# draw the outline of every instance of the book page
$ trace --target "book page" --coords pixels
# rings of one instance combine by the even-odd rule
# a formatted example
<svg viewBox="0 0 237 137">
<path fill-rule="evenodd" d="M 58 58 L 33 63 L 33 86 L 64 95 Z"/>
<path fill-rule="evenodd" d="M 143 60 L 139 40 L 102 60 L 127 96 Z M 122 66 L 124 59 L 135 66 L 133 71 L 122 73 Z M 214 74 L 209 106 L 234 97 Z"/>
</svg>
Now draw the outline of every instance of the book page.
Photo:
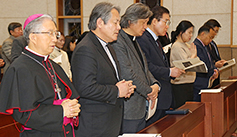
<svg viewBox="0 0 237 137">
<path fill-rule="evenodd" d="M 235 65 L 236 61 L 235 63 L 235 58 L 234 58 L 230 60 L 229 59 L 226 63 L 228 64 L 224 66 L 223 66 L 220 68 L 217 69 L 220 71 L 224 69 L 228 68 L 234 65 Z"/>
<path fill-rule="evenodd" d="M 151 105 L 152 103 L 150 99 L 149 101 L 148 112 L 147 113 L 146 120 L 147 120 L 153 116 L 156 110 L 158 98 L 155 100 L 155 104 L 153 109 L 151 109 Z"/>
<path fill-rule="evenodd" d="M 191 58 L 183 60 L 177 60 L 173 61 L 174 66 L 178 68 L 182 69 L 186 71 L 199 72 L 203 73 L 207 73 L 208 70 L 207 69 L 206 64 L 197 57 L 195 58 Z"/>
<path fill-rule="evenodd" d="M 199 93 L 199 94 L 204 93 L 218 93 L 222 91 L 222 89 L 202 89 Z"/>
</svg>

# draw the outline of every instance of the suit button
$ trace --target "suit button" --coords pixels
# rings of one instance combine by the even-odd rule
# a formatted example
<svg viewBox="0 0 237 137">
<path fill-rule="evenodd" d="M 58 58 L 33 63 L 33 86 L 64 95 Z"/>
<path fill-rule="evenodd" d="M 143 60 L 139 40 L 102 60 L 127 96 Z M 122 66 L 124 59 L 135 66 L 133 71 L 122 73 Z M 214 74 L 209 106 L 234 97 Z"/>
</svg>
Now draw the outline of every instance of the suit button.
<svg viewBox="0 0 237 137">
<path fill-rule="evenodd" d="M 120 106 L 121 110 L 123 107 L 121 104 Z"/>
<path fill-rule="evenodd" d="M 106 103 L 110 103 L 110 101 L 106 101 Z"/>
</svg>

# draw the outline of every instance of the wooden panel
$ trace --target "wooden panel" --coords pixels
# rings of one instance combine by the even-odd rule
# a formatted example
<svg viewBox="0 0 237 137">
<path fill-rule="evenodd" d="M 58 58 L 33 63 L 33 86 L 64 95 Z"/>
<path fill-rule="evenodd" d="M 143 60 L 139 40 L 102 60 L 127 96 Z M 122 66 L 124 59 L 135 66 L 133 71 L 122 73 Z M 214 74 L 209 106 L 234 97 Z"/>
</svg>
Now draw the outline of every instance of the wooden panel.
<svg viewBox="0 0 237 137">
<path fill-rule="evenodd" d="M 196 132 L 196 131 L 201 132 L 200 134 L 204 135 L 204 127 L 200 128 L 199 125 L 204 122 L 205 109 L 205 105 L 204 103 L 196 102 L 185 102 L 187 103 L 179 108 L 182 109 L 188 109 L 192 111 L 192 113 L 189 113 L 185 115 L 168 115 L 161 119 L 144 129 L 139 132 L 140 133 L 149 133 L 153 134 L 160 133 L 162 137 L 181 137 L 185 134 L 187 134 L 191 131 Z M 194 130 L 195 129 L 196 127 L 196 130 Z"/>
<path fill-rule="evenodd" d="M 64 33 L 64 19 L 58 19 L 58 29 L 59 31 Z"/>
<path fill-rule="evenodd" d="M 58 14 L 56 15 L 60 16 L 63 16 L 63 8 L 64 10 L 63 4 L 63 0 L 56 0 L 57 6 L 56 4 L 57 8 L 57 12 Z"/>
<path fill-rule="evenodd" d="M 81 28 L 80 32 L 83 33 L 83 0 L 80 0 L 80 15 L 74 15 L 76 16 L 72 15 L 64 16 L 64 0 L 56 0 L 56 8 L 57 12 L 56 10 L 57 16 L 56 14 L 57 22 L 57 27 L 59 31 L 64 32 L 64 19 L 80 19 L 81 23 L 81 27 L 79 28 Z"/>
<path fill-rule="evenodd" d="M 0 137 L 19 137 L 19 133 L 20 134 L 16 129 L 14 124 L 12 124 L 4 128 L 0 128 Z"/>
<path fill-rule="evenodd" d="M 205 112 L 204 125 L 205 133 L 205 137 L 211 137 L 212 135 L 212 131 L 213 133 L 212 128 L 213 128 L 212 125 L 212 110 L 211 106 L 212 108 L 211 102 L 205 102 Z"/>
<path fill-rule="evenodd" d="M 229 97 L 229 122 L 228 131 L 232 124 L 233 125 L 235 121 L 235 112 L 234 114 L 235 110 L 235 94 L 233 94 L 233 95 Z"/>
<path fill-rule="evenodd" d="M 21 128 L 21 124 L 17 122 L 15 124 L 12 117 L 8 115 L 1 115 L 0 113 L 0 137 L 19 137 L 19 133 L 15 126 L 17 125 L 19 129 Z"/>
<path fill-rule="evenodd" d="M 211 102 L 212 106 L 211 110 L 212 116 L 212 129 L 213 137 L 220 137 L 224 132 L 224 93 L 222 92 L 218 93 L 205 93 L 201 94 L 201 102 Z M 213 124 L 214 123 L 216 124 Z"/>
<path fill-rule="evenodd" d="M 205 122 L 210 124 L 210 122 L 211 122 L 212 127 L 206 126 L 206 123 L 205 126 L 205 131 L 210 132 L 209 134 L 205 133 L 205 135 L 214 137 L 220 137 L 224 135 L 231 135 L 237 127 L 236 124 L 237 124 L 236 117 L 236 111 L 237 113 L 236 107 L 237 103 L 236 98 L 237 100 L 236 96 L 237 82 L 228 83 L 230 82 L 227 83 L 221 83 L 221 87 L 223 87 L 223 88 L 222 92 L 218 93 L 203 93 L 201 96 L 201 101 L 206 103 L 207 105 L 208 101 L 211 105 L 210 110 L 211 108 L 212 121 L 208 121 L 210 120 L 206 117 Z M 210 117 L 208 113 L 206 113 L 208 117 Z M 208 111 L 207 109 L 206 107 L 206 111 Z M 211 134 L 212 131 L 212 136 Z"/>
<path fill-rule="evenodd" d="M 13 123 L 13 118 L 9 115 L 4 115 L 0 114 L 0 119 L 1 123 L 0 121 L 0 127 Z"/>
<path fill-rule="evenodd" d="M 204 131 L 203 133 L 204 129 L 204 122 L 202 122 L 198 125 L 188 133 L 187 132 L 186 137 L 204 137 Z"/>
</svg>

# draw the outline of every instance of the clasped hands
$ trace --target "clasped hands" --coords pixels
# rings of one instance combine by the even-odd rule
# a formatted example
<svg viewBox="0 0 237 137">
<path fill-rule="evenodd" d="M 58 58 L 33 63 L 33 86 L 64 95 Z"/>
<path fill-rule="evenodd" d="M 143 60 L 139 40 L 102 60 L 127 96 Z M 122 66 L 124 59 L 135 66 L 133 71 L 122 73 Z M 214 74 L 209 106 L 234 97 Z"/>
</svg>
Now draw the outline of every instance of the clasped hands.
<svg viewBox="0 0 237 137">
<path fill-rule="evenodd" d="M 71 118 L 79 115 L 81 105 L 79 104 L 77 99 L 68 99 L 64 100 L 61 104 L 61 105 L 63 108 L 64 117 Z"/>
<path fill-rule="evenodd" d="M 116 83 L 117 88 L 118 87 L 119 92 L 119 96 L 120 98 L 125 97 L 126 98 L 130 98 L 131 94 L 135 93 L 134 92 L 134 89 L 137 87 L 131 83 L 134 81 L 128 80 L 130 81 L 121 80 L 123 81 L 118 81 L 120 82 Z"/>
</svg>

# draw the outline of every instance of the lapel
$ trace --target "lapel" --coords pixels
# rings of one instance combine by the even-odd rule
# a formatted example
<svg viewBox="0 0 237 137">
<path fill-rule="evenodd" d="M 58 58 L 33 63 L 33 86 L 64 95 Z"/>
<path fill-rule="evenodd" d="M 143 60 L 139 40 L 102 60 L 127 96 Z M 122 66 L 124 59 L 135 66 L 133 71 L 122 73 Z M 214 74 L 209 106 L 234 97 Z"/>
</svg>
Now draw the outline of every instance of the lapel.
<svg viewBox="0 0 237 137">
<path fill-rule="evenodd" d="M 115 62 L 117 69 L 119 78 L 121 78 L 120 75 L 120 66 L 115 52 L 112 46 L 110 44 L 110 51 L 113 58 Z M 116 71 L 115 74 L 116 76 Z M 111 64 L 112 64 L 112 63 L 111 62 Z"/>
<path fill-rule="evenodd" d="M 159 55 L 160 59 L 161 61 L 162 59 L 162 61 L 164 65 L 164 66 L 169 67 L 168 62 L 163 59 L 163 56 L 161 52 L 160 51 L 159 46 L 158 48 L 159 44 L 158 46 L 152 35 L 146 30 L 144 33 L 146 36 L 147 34 L 147 37 L 152 44 L 151 45 L 152 48 L 156 50 L 154 51 Z M 165 56 L 165 57 L 167 61 L 166 54 Z M 161 44 L 160 46 L 162 46 Z"/>
<path fill-rule="evenodd" d="M 200 43 L 200 40 L 196 38 L 195 41 L 197 41 L 198 44 L 195 46 L 199 46 L 200 50 L 201 49 L 205 56 L 206 62 L 209 63 L 209 67 L 210 65 L 211 67 L 211 60 L 210 62 L 209 57 L 207 53 L 208 52 L 207 49 L 206 50 L 202 43 L 201 41 Z M 207 65 L 208 65 L 208 64 L 205 64 Z"/>
<path fill-rule="evenodd" d="M 218 48 L 215 42 L 213 40 L 210 44 L 213 49 L 214 54 L 213 52 L 214 56 L 216 56 L 218 60 L 221 60 L 219 50 L 218 52 Z"/>
<path fill-rule="evenodd" d="M 96 47 L 99 52 L 103 57 L 105 60 L 109 65 L 111 69 L 112 69 L 115 76 L 116 77 L 117 77 L 116 74 L 116 72 L 113 65 L 104 49 L 98 39 L 94 33 L 90 31 L 88 34 L 88 35 Z M 119 72 L 120 70 L 118 66 L 118 62 L 115 54 L 113 50 L 113 53 L 111 53 L 113 58 L 114 58 L 117 68 L 118 72 L 118 74 L 120 74 Z M 120 78 L 120 75 L 119 76 Z"/>
<path fill-rule="evenodd" d="M 136 58 L 143 69 L 144 69 L 144 67 L 136 50 L 135 47 L 134 47 L 132 42 L 125 32 L 124 32 L 121 28 L 120 33 L 122 37 L 125 41 L 126 45 L 132 52 Z M 146 61 L 144 59 L 143 53 L 137 41 L 135 42 L 137 43 L 140 53 L 141 51 L 142 57 L 144 64 L 144 66 Z"/>
</svg>

